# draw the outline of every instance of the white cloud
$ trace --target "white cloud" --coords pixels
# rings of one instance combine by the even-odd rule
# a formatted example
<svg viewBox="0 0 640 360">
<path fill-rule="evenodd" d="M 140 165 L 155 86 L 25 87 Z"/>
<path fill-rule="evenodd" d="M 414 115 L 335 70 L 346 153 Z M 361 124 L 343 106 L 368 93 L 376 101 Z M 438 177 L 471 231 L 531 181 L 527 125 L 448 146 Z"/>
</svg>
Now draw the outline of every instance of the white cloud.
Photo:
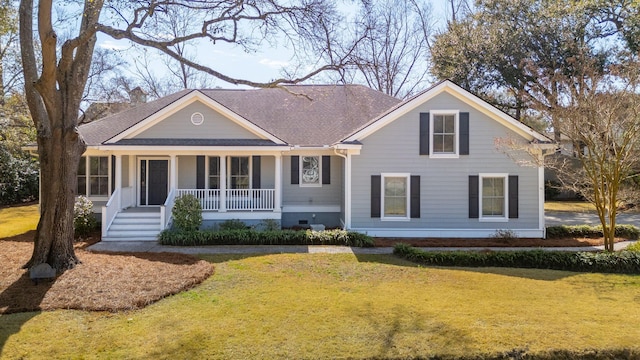
<svg viewBox="0 0 640 360">
<path fill-rule="evenodd" d="M 105 49 L 114 50 L 118 51 L 119 50 L 124 50 L 129 48 L 130 46 L 125 42 L 116 41 L 110 40 L 106 40 L 106 41 L 99 43 L 98 46 Z"/>
<path fill-rule="evenodd" d="M 267 66 L 271 68 L 277 69 L 288 66 L 290 62 L 285 61 L 269 59 L 268 58 L 264 58 L 259 61 L 259 64 Z"/>
</svg>

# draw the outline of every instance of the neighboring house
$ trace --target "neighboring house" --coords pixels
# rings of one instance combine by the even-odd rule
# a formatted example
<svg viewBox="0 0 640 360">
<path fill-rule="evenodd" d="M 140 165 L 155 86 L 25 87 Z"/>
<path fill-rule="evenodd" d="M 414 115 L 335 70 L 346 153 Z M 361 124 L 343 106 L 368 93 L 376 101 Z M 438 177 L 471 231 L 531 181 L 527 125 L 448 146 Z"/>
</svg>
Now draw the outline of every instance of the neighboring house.
<svg viewBox="0 0 640 360">
<path fill-rule="evenodd" d="M 284 227 L 318 224 L 364 232 L 374 236 L 399 237 L 440 237 L 473 238 L 490 236 L 500 229 L 510 229 L 522 237 L 544 237 L 543 167 L 520 167 L 511 157 L 496 149 L 495 138 L 508 137 L 532 148 L 541 158 L 547 149 L 556 149 L 550 140 L 449 81 L 444 81 L 404 102 L 360 85 L 296 85 L 277 89 L 241 90 L 185 90 L 78 127 L 88 146 L 78 176 L 78 193 L 88 195 L 102 212 L 103 240 L 152 239 L 171 223 L 171 210 L 177 196 L 191 193 L 200 199 L 206 227 L 233 218 L 253 224 L 265 219 L 277 220 Z"/>
</svg>

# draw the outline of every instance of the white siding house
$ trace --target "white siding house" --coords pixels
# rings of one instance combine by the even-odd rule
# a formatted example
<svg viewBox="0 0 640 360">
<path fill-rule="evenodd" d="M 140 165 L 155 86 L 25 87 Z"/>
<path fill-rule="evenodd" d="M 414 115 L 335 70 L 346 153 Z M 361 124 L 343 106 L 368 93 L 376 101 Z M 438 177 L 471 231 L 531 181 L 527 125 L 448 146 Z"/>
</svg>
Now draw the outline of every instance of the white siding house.
<svg viewBox="0 0 640 360">
<path fill-rule="evenodd" d="M 187 90 L 147 103 L 81 126 L 80 131 L 88 146 L 79 174 L 78 194 L 85 194 L 95 201 L 102 218 L 103 240 L 153 240 L 159 231 L 170 226 L 172 206 L 177 196 L 190 193 L 201 199 L 206 227 L 230 219 L 240 219 L 249 223 L 270 219 L 280 222 L 283 227 L 306 227 L 315 223 L 361 231 L 376 236 L 411 237 L 487 237 L 502 229 L 512 230 L 522 237 L 544 237 L 543 196 L 543 169 L 538 166 L 520 166 L 495 146 L 496 138 L 512 138 L 528 148 L 533 155 L 543 157 L 546 150 L 555 148 L 550 139 L 532 130 L 451 82 L 444 81 L 404 102 L 362 86 L 316 85 L 288 86 L 284 89 L 238 90 Z"/>
</svg>

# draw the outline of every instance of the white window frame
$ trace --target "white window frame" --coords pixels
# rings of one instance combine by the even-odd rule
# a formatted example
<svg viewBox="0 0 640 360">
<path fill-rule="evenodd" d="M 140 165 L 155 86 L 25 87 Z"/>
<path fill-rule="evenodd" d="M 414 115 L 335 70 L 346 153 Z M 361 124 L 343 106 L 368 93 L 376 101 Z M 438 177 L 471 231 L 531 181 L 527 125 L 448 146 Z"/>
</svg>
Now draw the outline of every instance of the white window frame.
<svg viewBox="0 0 640 360">
<path fill-rule="evenodd" d="M 430 135 L 429 144 L 429 158 L 459 158 L 460 129 L 459 128 L 459 110 L 430 110 L 429 131 L 429 137 Z M 455 131 L 454 140 L 454 153 L 434 153 L 434 116 L 442 116 L 444 115 L 454 115 L 454 133 Z"/>
<path fill-rule="evenodd" d="M 222 162 L 222 156 L 210 155 L 212 156 L 206 156 L 205 170 L 206 174 L 205 181 L 205 188 L 208 190 L 212 190 L 214 189 L 210 189 L 210 177 L 211 179 L 210 171 L 210 159 L 215 157 L 219 159 L 218 162 L 219 169 L 218 170 L 219 174 L 218 175 L 220 188 L 222 185 L 222 170 L 220 166 Z"/>
<path fill-rule="evenodd" d="M 508 213 L 509 200 L 508 197 L 509 192 L 508 185 L 508 178 L 509 174 L 505 173 L 479 173 L 479 179 L 478 184 L 479 188 L 478 192 L 479 196 L 479 221 L 484 222 L 509 222 Z M 487 216 L 483 215 L 483 180 L 486 178 L 502 178 L 504 183 L 504 214 L 501 216 Z"/>
<path fill-rule="evenodd" d="M 410 173 L 381 173 L 381 221 L 410 221 L 410 212 L 411 188 Z M 406 184 L 406 207 L 405 212 L 406 216 L 385 216 L 385 178 L 405 178 Z"/>
<path fill-rule="evenodd" d="M 232 182 L 231 180 L 233 176 L 232 173 L 232 163 L 231 159 L 234 157 L 241 158 L 248 158 L 248 190 L 253 188 L 253 182 L 252 184 L 253 176 L 253 163 L 251 155 L 230 155 L 226 157 L 226 165 L 227 171 L 226 178 L 227 176 L 226 183 L 226 189 L 231 189 Z"/>
<path fill-rule="evenodd" d="M 316 155 L 299 155 L 299 187 L 322 187 L 322 156 Z M 317 183 L 305 183 L 303 179 L 303 157 L 314 157 L 318 159 L 318 179 Z"/>
<path fill-rule="evenodd" d="M 79 196 L 85 196 L 89 198 L 100 199 L 108 199 L 112 191 L 112 186 L 111 182 L 112 178 L 111 173 L 112 163 L 111 156 L 105 155 L 84 155 L 80 157 L 85 161 L 85 175 L 78 175 L 78 177 L 82 176 L 85 177 L 85 194 L 76 194 Z M 90 170 L 90 158 L 107 158 L 108 169 L 107 167 L 107 194 L 104 195 L 100 194 L 91 194 L 91 178 L 99 175 L 92 174 Z M 100 177 L 104 177 L 102 174 Z"/>
</svg>

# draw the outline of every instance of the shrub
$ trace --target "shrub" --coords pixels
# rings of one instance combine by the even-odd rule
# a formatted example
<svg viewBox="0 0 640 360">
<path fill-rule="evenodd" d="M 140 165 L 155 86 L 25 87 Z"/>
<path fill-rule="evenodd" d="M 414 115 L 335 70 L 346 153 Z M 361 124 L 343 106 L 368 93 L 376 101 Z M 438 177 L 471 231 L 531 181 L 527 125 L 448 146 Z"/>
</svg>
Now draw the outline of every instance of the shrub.
<svg viewBox="0 0 640 360">
<path fill-rule="evenodd" d="M 556 238 L 572 238 L 576 237 L 593 238 L 603 237 L 602 226 L 576 225 L 571 226 L 563 225 L 558 226 L 551 226 L 546 228 L 547 238 L 551 239 Z M 626 238 L 636 240 L 640 237 L 640 229 L 633 225 L 616 225 L 615 232 L 616 237 Z"/>
<path fill-rule="evenodd" d="M 490 237 L 494 239 L 507 241 L 514 240 L 518 239 L 518 235 L 512 230 L 506 229 L 497 229 Z"/>
<path fill-rule="evenodd" d="M 271 231 L 280 230 L 281 228 L 280 223 L 277 221 L 273 219 L 264 219 L 254 227 L 256 230 L 265 231 Z"/>
<path fill-rule="evenodd" d="M 373 239 L 364 234 L 337 229 L 338 230 L 315 231 L 275 230 L 259 231 L 252 229 L 226 230 L 213 231 L 209 230 L 191 231 L 184 231 L 166 230 L 160 233 L 159 242 L 164 245 L 185 246 L 212 245 L 338 245 L 364 247 L 369 247 L 374 245 Z"/>
<path fill-rule="evenodd" d="M 92 231 L 97 228 L 97 221 L 93 213 L 93 204 L 91 200 L 84 196 L 79 196 L 76 200 L 74 206 L 74 232 L 76 237 L 80 237 L 88 235 Z"/>
<path fill-rule="evenodd" d="M 20 157 L 13 154 L 0 143 L 0 205 L 16 204 L 36 200 L 38 197 L 39 184 L 38 173 L 39 170 L 37 161 L 28 157 Z"/>
<path fill-rule="evenodd" d="M 202 208 L 199 200 L 195 196 L 188 194 L 176 198 L 172 213 L 174 224 L 177 230 L 190 231 L 196 231 L 201 225 L 203 220 L 202 215 Z"/>
<path fill-rule="evenodd" d="M 503 267 L 549 269 L 571 271 L 640 274 L 640 253 L 630 251 L 616 252 L 570 252 L 537 250 L 529 251 L 474 252 L 473 251 L 427 252 L 417 249 L 405 244 L 399 244 L 394 247 L 394 254 L 415 262 L 426 265 L 449 266 L 478 267 Z"/>
<path fill-rule="evenodd" d="M 628 251 L 636 252 L 640 253 L 640 242 L 636 242 L 628 246 L 626 249 Z"/>
<path fill-rule="evenodd" d="M 243 230 L 248 229 L 248 226 L 242 221 L 238 219 L 231 219 L 223 222 L 219 224 L 219 230 L 223 231 L 234 230 Z"/>
</svg>

